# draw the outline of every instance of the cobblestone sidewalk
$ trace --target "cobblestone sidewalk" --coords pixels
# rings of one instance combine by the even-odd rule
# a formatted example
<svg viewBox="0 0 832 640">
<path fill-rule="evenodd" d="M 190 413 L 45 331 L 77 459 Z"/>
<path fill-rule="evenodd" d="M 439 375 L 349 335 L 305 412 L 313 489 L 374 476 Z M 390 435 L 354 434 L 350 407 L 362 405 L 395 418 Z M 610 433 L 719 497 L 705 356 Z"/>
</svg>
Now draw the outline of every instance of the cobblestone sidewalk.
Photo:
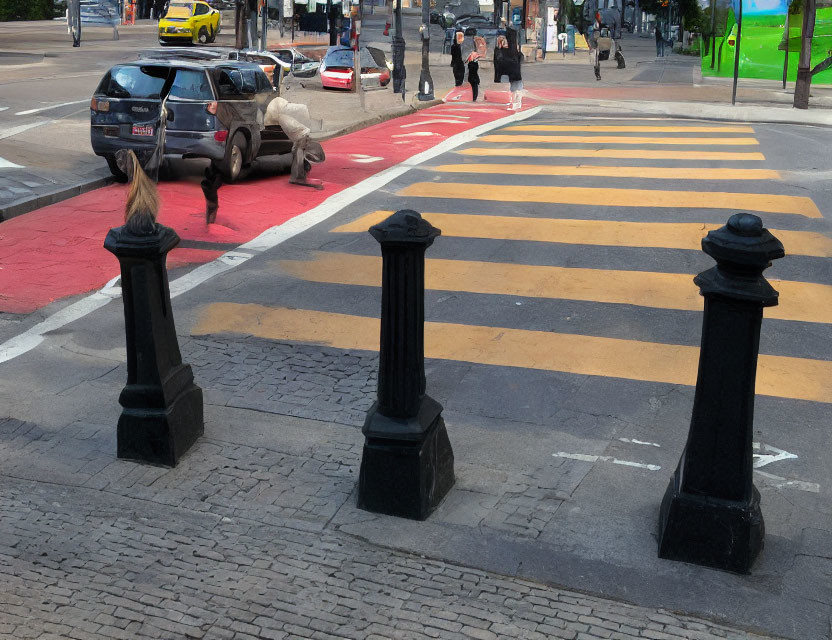
<svg viewBox="0 0 832 640">
<path fill-rule="evenodd" d="M 0 555 L 0 638 L 80 639 L 157 638 L 273 639 L 278 638 L 448 638 L 561 638 L 579 640 L 650 638 L 654 640 L 761 637 L 666 611 L 646 609 L 375 547 L 332 528 L 333 517 L 362 518 L 352 503 L 362 438 L 357 428 L 335 427 L 311 449 L 244 446 L 203 437 L 175 470 L 151 467 L 114 459 L 114 428 L 77 422 L 55 432 L 17 419 L 0 422 Z"/>
</svg>

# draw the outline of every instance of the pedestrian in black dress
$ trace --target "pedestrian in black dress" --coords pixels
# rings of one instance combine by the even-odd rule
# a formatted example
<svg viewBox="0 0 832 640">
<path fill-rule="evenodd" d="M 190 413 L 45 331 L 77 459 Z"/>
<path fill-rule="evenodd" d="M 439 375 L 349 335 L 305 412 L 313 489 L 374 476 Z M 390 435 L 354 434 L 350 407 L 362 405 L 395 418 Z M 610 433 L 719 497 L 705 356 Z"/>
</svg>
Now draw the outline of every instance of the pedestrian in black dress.
<svg viewBox="0 0 832 640">
<path fill-rule="evenodd" d="M 467 60 L 468 64 L 468 81 L 471 85 L 472 91 L 472 97 L 473 101 L 477 101 L 479 84 L 480 84 L 480 79 L 478 74 L 479 66 L 478 60 L 480 56 L 476 51 L 470 53 Z"/>
<path fill-rule="evenodd" d="M 451 47 L 451 65 L 455 81 L 455 86 L 461 86 L 463 83 L 465 75 L 465 65 L 463 59 L 461 46 L 464 40 L 464 35 L 462 31 L 457 31 L 455 35 L 455 40 Z"/>
</svg>

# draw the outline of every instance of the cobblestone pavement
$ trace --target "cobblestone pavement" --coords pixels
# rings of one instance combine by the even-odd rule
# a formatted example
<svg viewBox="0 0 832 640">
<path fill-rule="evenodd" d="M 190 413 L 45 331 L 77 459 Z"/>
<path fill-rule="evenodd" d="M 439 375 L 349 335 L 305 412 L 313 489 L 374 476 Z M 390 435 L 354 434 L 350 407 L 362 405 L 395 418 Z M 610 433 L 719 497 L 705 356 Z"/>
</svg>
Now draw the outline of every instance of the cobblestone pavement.
<svg viewBox="0 0 832 640">
<path fill-rule="evenodd" d="M 218 639 L 285 638 L 529 638 L 604 639 L 753 638 L 761 637 L 662 610 L 645 609 L 377 547 L 340 532 L 330 525 L 337 511 L 344 521 L 364 517 L 352 504 L 362 439 L 359 430 L 339 426 L 313 448 L 282 451 L 272 447 L 242 446 L 208 437 L 201 439 L 175 470 L 116 460 L 113 428 L 77 422 L 55 432 L 17 419 L 0 422 L 0 573 L 0 638 L 107 638 L 214 638 Z"/>
</svg>

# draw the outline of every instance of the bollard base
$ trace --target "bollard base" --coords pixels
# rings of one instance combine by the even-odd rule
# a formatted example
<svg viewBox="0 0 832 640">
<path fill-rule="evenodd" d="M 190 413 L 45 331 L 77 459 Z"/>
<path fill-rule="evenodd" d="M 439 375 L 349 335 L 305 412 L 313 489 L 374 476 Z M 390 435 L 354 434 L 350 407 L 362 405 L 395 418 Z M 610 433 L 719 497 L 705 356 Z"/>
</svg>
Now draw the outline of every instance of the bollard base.
<svg viewBox="0 0 832 640">
<path fill-rule="evenodd" d="M 683 493 L 679 491 L 678 471 L 671 480 L 661 505 L 659 527 L 659 558 L 677 560 L 746 575 L 763 547 L 764 533 L 764 523 L 760 506 L 760 495 L 758 490 L 752 486 L 752 499 L 746 503 L 721 500 Z"/>
<path fill-rule="evenodd" d="M 417 520 L 425 520 L 439 504 L 454 484 L 454 456 L 443 418 L 437 414 L 417 439 L 394 439 L 367 435 L 363 451 L 359 480 L 358 507 L 367 511 Z M 368 418 L 370 424 L 375 407 Z"/>
<path fill-rule="evenodd" d="M 176 466 L 180 458 L 204 432 L 202 389 L 191 382 L 166 408 L 155 408 L 125 407 L 118 421 L 117 434 L 117 458 L 172 467 Z"/>
</svg>

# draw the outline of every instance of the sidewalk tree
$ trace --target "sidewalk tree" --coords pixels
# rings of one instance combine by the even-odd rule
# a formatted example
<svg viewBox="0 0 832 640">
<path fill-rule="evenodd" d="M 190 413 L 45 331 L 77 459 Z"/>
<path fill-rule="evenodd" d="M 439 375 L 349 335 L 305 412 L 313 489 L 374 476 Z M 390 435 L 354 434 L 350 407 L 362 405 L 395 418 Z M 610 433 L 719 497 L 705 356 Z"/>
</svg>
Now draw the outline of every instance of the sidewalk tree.
<svg viewBox="0 0 832 640">
<path fill-rule="evenodd" d="M 39 20 L 51 20 L 55 15 L 55 9 L 53 0 L 0 0 L 0 21 Z"/>
<path fill-rule="evenodd" d="M 812 74 L 811 63 L 811 52 L 815 21 L 816 0 L 796 0 L 795 4 L 801 3 L 803 12 L 800 53 L 798 64 L 793 106 L 800 109 L 808 109 Z"/>
</svg>

